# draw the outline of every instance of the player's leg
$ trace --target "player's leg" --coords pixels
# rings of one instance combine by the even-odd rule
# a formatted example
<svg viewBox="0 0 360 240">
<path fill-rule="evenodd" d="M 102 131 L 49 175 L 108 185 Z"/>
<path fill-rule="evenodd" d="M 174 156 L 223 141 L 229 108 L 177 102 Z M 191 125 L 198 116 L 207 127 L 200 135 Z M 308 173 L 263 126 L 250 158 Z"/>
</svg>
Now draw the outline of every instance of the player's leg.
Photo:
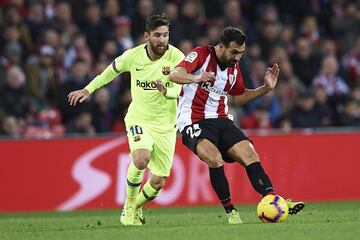
<svg viewBox="0 0 360 240">
<path fill-rule="evenodd" d="M 144 219 L 142 215 L 142 207 L 149 202 L 155 199 L 159 195 L 163 188 L 165 184 L 167 178 L 170 174 L 170 170 L 172 165 L 175 148 L 176 138 L 176 132 L 165 135 L 159 135 L 153 132 L 152 134 L 154 141 L 153 150 L 151 153 L 151 159 L 148 165 L 148 169 L 149 169 L 151 173 L 151 177 L 149 179 L 144 185 L 141 191 L 138 195 L 136 201 L 136 211 L 137 215 L 134 220 L 138 222 L 144 223 Z"/>
<path fill-rule="evenodd" d="M 153 200 L 159 195 L 162 190 L 164 186 L 166 181 L 166 177 L 160 176 L 152 175 L 149 179 L 144 185 L 141 191 L 137 196 L 136 200 L 135 217 L 135 225 L 140 225 L 145 224 L 145 219 L 143 215 L 142 208 L 144 205 Z"/>
<path fill-rule="evenodd" d="M 268 176 L 265 172 L 260 163 L 259 157 L 254 148 L 251 142 L 247 140 L 243 140 L 233 145 L 228 151 L 229 157 L 236 161 L 245 166 L 248 177 L 254 189 L 263 196 L 265 196 L 271 193 L 275 193 L 271 182 Z"/>
<path fill-rule="evenodd" d="M 274 194 L 274 190 L 273 186 L 269 177 L 264 170 L 260 162 L 259 156 L 255 150 L 253 145 L 247 137 L 238 127 L 231 123 L 226 129 L 224 129 L 222 138 L 225 145 L 230 146 L 227 151 L 227 155 L 233 160 L 239 163 L 245 167 L 249 179 L 254 189 L 263 196 L 270 194 Z M 304 208 L 304 202 L 294 202 L 290 200 L 286 200 L 289 207 L 289 214 L 295 214 Z"/>
<path fill-rule="evenodd" d="M 148 164 L 150 160 L 151 153 L 153 144 L 153 140 L 151 134 L 146 130 L 142 127 L 138 125 L 132 125 L 128 130 L 128 138 L 132 159 L 132 161 L 128 168 L 127 175 L 127 194 L 126 199 L 120 220 L 124 225 L 134 225 L 135 218 L 136 202 L 136 198 L 139 192 L 140 186 L 142 182 L 144 171 Z"/>
<path fill-rule="evenodd" d="M 211 184 L 219 199 L 225 210 L 228 215 L 228 223 L 233 224 L 238 224 L 243 223 L 237 211 L 232 203 L 231 198 L 229 186 L 227 178 L 225 174 L 221 154 L 215 145 L 206 139 L 199 139 L 196 146 L 196 150 L 197 154 L 201 160 L 207 163 L 209 167 L 210 178 Z"/>
<path fill-rule="evenodd" d="M 218 139 L 218 129 L 216 125 L 216 120 L 212 119 L 208 119 L 199 122 L 199 123 L 187 126 L 182 132 L 182 136 L 183 144 L 195 153 L 200 159 L 208 164 L 209 168 L 210 181 L 212 186 L 224 208 L 227 214 L 232 213 L 229 219 L 229 223 L 240 223 L 242 222 L 237 212 L 232 203 L 230 193 L 229 186 L 224 170 L 223 166 L 222 157 L 219 151 L 216 146 Z"/>
</svg>

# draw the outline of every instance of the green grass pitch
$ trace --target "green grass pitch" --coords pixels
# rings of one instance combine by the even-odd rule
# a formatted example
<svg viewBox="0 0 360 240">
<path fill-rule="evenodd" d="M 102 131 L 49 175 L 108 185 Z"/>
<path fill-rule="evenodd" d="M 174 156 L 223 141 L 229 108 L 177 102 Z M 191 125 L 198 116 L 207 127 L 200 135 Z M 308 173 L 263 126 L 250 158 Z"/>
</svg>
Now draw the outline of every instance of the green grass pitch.
<svg viewBox="0 0 360 240">
<path fill-rule="evenodd" d="M 126 227 L 121 225 L 119 221 L 119 210 L 102 210 L 55 213 L 30 213 L 0 214 L 0 239 L 4 240 L 27 239 L 25 240 L 40 239 L 52 240 L 61 239 L 100 239 L 105 240 L 109 239 L 126 240 L 173 240 L 182 239 L 209 240 L 214 239 L 218 240 L 237 239 L 255 240 L 263 239 L 267 240 L 276 239 L 314 239 L 318 240 L 325 239 L 349 240 L 360 239 L 360 202 L 307 203 L 304 211 L 294 216 L 289 216 L 288 221 L 284 223 L 272 223 L 266 224 L 260 223 L 256 216 L 256 207 L 252 205 L 241 205 L 237 207 L 245 223 L 241 225 L 227 225 L 226 218 L 221 207 L 157 208 L 145 209 L 146 224 L 139 227 Z"/>
</svg>

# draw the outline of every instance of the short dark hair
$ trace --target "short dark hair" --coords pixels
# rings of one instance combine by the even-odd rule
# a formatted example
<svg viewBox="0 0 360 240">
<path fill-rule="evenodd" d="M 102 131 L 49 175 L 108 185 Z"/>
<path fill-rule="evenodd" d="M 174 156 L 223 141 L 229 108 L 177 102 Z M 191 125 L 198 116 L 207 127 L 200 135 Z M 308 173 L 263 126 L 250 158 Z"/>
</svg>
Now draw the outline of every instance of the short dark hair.
<svg viewBox="0 0 360 240">
<path fill-rule="evenodd" d="M 148 32 L 152 31 L 157 28 L 161 26 L 165 26 L 169 27 L 170 23 L 170 22 L 166 15 L 164 14 L 160 15 L 153 15 L 149 16 L 146 20 L 146 29 L 145 27 L 146 32 Z"/>
<path fill-rule="evenodd" d="M 226 47 L 228 46 L 230 42 L 235 41 L 237 44 L 242 45 L 244 44 L 246 40 L 246 36 L 240 29 L 229 26 L 230 27 L 226 27 L 223 31 L 220 38 L 220 43 L 224 44 Z"/>
</svg>

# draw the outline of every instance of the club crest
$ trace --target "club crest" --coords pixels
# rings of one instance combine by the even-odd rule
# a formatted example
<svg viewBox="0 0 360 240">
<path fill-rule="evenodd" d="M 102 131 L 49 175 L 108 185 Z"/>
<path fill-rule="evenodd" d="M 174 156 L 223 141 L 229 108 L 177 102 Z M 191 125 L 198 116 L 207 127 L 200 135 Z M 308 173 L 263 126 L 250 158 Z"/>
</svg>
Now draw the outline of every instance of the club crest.
<svg viewBox="0 0 360 240">
<path fill-rule="evenodd" d="M 170 66 L 163 66 L 162 69 L 162 73 L 165 75 L 169 75 L 170 73 Z"/>
</svg>

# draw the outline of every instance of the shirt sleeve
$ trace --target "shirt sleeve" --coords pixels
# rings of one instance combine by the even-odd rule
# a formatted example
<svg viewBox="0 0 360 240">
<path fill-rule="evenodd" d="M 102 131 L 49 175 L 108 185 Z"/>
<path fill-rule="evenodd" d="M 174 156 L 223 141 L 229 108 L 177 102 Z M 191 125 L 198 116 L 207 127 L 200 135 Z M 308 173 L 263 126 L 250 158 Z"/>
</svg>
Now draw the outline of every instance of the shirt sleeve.
<svg viewBox="0 0 360 240">
<path fill-rule="evenodd" d="M 123 72 L 129 71 L 129 67 L 131 62 L 130 58 L 131 52 L 131 50 L 129 50 L 125 52 L 120 56 L 113 60 L 113 62 L 109 65 L 107 67 L 101 74 L 96 76 L 85 88 L 91 95 L 95 90 L 96 90 L 107 84 L 112 81 L 115 77 Z"/>
<path fill-rule="evenodd" d="M 240 70 L 239 66 L 236 67 L 237 74 L 236 72 L 235 82 L 232 88 L 230 89 L 229 94 L 232 95 L 239 95 L 245 92 L 245 88 L 241 71 Z"/>
<path fill-rule="evenodd" d="M 181 91 L 182 85 L 171 82 L 171 86 L 167 88 L 167 91 L 165 97 L 168 99 L 175 99 L 179 98 L 179 96 Z M 176 64 L 180 63 L 184 58 L 186 56 L 179 50 L 178 49 L 176 56 Z"/>
<path fill-rule="evenodd" d="M 203 56 L 201 47 L 196 47 L 176 66 L 179 67 L 184 67 L 187 71 L 188 73 L 192 73 L 196 71 L 196 70 L 200 68 L 203 62 Z"/>
<path fill-rule="evenodd" d="M 173 87 L 171 87 L 167 88 L 167 91 L 165 97 L 169 99 L 175 99 L 179 98 L 180 93 L 182 88 L 182 85 L 174 83 L 173 82 Z"/>
</svg>

